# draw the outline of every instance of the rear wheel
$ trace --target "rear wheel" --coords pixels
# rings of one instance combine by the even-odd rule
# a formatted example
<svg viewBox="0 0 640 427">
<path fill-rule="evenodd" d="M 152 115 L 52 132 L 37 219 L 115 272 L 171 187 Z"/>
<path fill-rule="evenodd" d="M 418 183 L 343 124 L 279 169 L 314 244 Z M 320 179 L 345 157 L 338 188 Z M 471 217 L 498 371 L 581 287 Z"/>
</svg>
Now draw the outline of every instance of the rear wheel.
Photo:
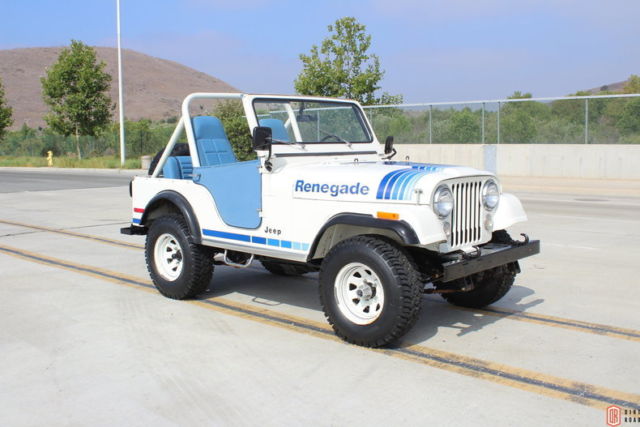
<svg viewBox="0 0 640 427">
<path fill-rule="evenodd" d="M 326 317 L 338 336 L 348 342 L 369 347 L 379 347 L 395 341 L 404 335 L 417 320 L 421 304 L 422 284 L 419 280 L 419 276 L 406 254 L 393 242 L 370 236 L 359 236 L 339 242 L 327 255 L 323 261 L 320 272 L 320 299 Z"/>
<path fill-rule="evenodd" d="M 161 294 L 169 298 L 176 299 L 192 298 L 206 290 L 213 274 L 213 262 L 209 251 L 205 247 L 195 244 L 190 236 L 189 229 L 181 216 L 172 215 L 158 218 L 151 223 L 147 237 L 145 248 L 147 267 L 154 284 Z"/>
</svg>

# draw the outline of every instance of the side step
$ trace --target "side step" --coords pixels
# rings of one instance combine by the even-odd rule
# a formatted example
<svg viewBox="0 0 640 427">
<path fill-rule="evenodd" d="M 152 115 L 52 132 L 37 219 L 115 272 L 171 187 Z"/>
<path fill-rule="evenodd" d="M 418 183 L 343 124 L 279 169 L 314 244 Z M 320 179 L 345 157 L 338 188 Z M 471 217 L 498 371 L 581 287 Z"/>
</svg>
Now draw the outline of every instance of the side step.
<svg viewBox="0 0 640 427">
<path fill-rule="evenodd" d="M 128 226 L 130 227 L 125 227 L 120 229 L 120 233 L 126 235 L 146 235 L 148 231 L 149 230 L 145 227 L 135 226 Z"/>
</svg>

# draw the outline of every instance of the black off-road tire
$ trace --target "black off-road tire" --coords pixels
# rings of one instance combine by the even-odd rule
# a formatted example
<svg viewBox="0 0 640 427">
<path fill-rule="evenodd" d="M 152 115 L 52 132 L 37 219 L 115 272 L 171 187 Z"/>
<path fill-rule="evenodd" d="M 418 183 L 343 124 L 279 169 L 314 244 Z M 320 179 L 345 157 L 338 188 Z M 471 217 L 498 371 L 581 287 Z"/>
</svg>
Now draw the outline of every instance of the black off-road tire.
<svg viewBox="0 0 640 427">
<path fill-rule="evenodd" d="M 190 152 L 188 144 L 184 143 L 176 143 L 173 148 L 170 156 L 189 156 Z M 154 156 L 152 160 L 148 171 L 148 175 L 152 175 L 165 149 L 162 149 Z"/>
<path fill-rule="evenodd" d="M 181 300 L 194 297 L 206 291 L 211 279 L 214 270 L 212 255 L 206 247 L 194 243 L 188 227 L 182 216 L 178 215 L 162 216 L 152 222 L 147 235 L 145 247 L 145 256 L 148 270 L 154 284 L 160 293 L 168 298 Z M 182 262 L 182 269 L 178 276 L 174 278 L 163 277 L 156 264 L 155 255 L 155 249 L 159 242 L 159 238 L 168 234 L 173 237 L 180 248 L 180 258 Z"/>
<path fill-rule="evenodd" d="M 516 274 L 516 268 L 511 268 L 507 265 L 503 265 L 489 270 L 472 275 L 469 279 L 473 282 L 474 286 L 473 290 L 466 292 L 440 294 L 445 300 L 454 305 L 471 308 L 481 308 L 491 304 L 501 299 L 511 288 L 514 282 Z M 461 288 L 464 283 L 460 283 Z"/>
<path fill-rule="evenodd" d="M 398 341 L 415 323 L 420 313 L 423 285 L 419 279 L 419 275 L 406 252 L 392 241 L 384 238 L 369 236 L 357 236 L 338 243 L 323 260 L 320 271 L 320 299 L 324 314 L 338 336 L 347 342 L 368 347 L 379 347 Z M 337 277 L 342 268 L 352 263 L 360 263 L 373 271 L 379 278 L 384 291 L 384 303 L 379 315 L 372 323 L 361 325 L 349 320 L 340 309 L 335 290 Z"/>
<path fill-rule="evenodd" d="M 300 266 L 292 264 L 275 262 L 273 261 L 264 261 L 264 260 L 260 262 L 266 270 L 273 274 L 283 276 L 299 276 L 314 271 L 307 267 L 300 265 Z"/>
</svg>

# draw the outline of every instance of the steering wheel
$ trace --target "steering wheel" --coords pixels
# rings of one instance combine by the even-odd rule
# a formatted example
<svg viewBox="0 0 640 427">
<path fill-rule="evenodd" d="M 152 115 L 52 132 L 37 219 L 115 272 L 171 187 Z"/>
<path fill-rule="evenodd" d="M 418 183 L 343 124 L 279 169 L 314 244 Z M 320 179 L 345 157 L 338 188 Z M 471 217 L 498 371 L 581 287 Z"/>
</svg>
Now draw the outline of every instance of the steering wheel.
<svg viewBox="0 0 640 427">
<path fill-rule="evenodd" d="M 320 142 L 325 142 L 332 138 L 336 140 L 337 142 L 341 142 L 341 140 L 338 136 L 331 134 L 329 134 L 322 138 Z"/>
</svg>

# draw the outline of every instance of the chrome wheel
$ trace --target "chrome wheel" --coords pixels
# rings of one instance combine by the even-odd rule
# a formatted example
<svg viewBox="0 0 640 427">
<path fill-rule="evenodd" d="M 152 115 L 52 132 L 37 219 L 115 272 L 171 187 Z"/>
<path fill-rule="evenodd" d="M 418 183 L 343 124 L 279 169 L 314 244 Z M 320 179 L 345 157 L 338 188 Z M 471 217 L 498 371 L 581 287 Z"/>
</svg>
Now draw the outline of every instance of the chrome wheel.
<svg viewBox="0 0 640 427">
<path fill-rule="evenodd" d="M 369 267 L 361 263 L 354 262 L 346 265 L 338 272 L 334 284 L 334 292 L 337 304 L 340 311 L 348 320 L 358 325 L 367 325 L 372 323 L 381 315 L 384 305 L 384 290 L 381 282 L 377 274 Z"/>
<path fill-rule="evenodd" d="M 166 233 L 160 236 L 156 241 L 154 251 L 154 260 L 156 269 L 159 275 L 164 279 L 170 281 L 176 280 L 181 274 L 183 267 L 183 256 L 182 249 L 176 238 L 172 234 Z"/>
</svg>

